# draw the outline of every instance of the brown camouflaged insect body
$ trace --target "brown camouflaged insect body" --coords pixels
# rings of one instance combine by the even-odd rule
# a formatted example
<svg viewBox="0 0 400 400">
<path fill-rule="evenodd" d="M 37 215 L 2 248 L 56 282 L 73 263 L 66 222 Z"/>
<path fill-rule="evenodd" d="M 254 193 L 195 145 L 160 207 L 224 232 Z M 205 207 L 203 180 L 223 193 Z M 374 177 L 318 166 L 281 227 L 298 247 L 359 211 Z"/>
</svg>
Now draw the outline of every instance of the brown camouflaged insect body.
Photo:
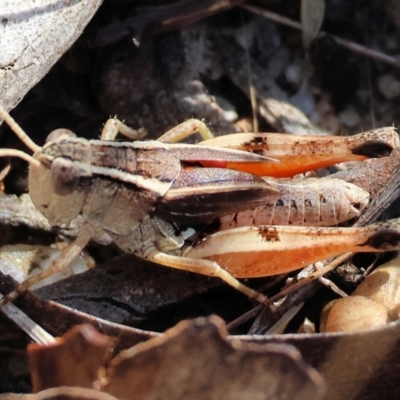
<svg viewBox="0 0 400 400">
<path fill-rule="evenodd" d="M 24 282 L 15 290 L 0 301 L 0 305 L 15 298 L 33 284 L 67 267 L 94 236 L 102 231 L 109 233 L 120 247 L 161 265 L 220 278 L 236 289 L 262 303 L 268 303 L 268 299 L 262 294 L 242 284 L 235 277 L 251 277 L 271 275 L 289 271 L 343 252 L 356 251 L 386 251 L 400 248 L 400 219 L 386 224 L 378 224 L 363 228 L 331 228 L 272 225 L 265 220 L 262 225 L 231 228 L 217 232 L 190 246 L 175 228 L 168 216 L 161 218 L 151 212 L 161 204 L 158 200 L 170 197 L 169 201 L 186 200 L 184 215 L 191 207 L 200 217 L 218 212 L 213 203 L 220 201 L 236 202 L 244 192 L 250 192 L 252 187 L 255 197 L 269 204 L 279 191 L 287 193 L 272 208 L 272 222 L 279 218 L 288 222 L 339 221 L 342 210 L 336 207 L 322 207 L 330 198 L 341 203 L 343 198 L 333 193 L 335 185 L 328 190 L 312 180 L 299 184 L 300 192 L 293 190 L 297 183 L 287 186 L 287 182 L 269 182 L 256 175 L 264 175 L 264 168 L 284 166 L 285 162 L 273 162 L 259 155 L 261 150 L 250 149 L 246 152 L 239 150 L 190 145 L 161 143 L 160 141 L 127 143 L 110 141 L 119 133 L 137 134 L 117 120 L 109 120 L 104 127 L 101 141 L 87 141 L 65 131 L 51 134 L 47 143 L 41 148 L 31 141 L 4 109 L 0 108 L 0 114 L 34 153 L 33 158 L 18 150 L 0 149 L 0 156 L 17 156 L 30 162 L 29 191 L 34 204 L 52 224 L 66 225 L 79 214 L 86 220 L 75 241 L 56 257 L 48 270 Z M 324 149 L 323 143 L 336 142 L 334 148 L 345 147 L 339 158 L 352 159 L 353 155 L 365 157 L 376 152 L 378 156 L 386 155 L 399 141 L 394 129 L 386 128 L 389 133 L 381 142 L 369 134 L 362 134 L 353 139 L 333 138 L 308 139 L 312 152 L 306 156 L 311 160 L 320 158 L 315 149 Z M 291 149 L 305 139 L 293 136 L 285 142 L 285 136 L 272 134 L 263 151 L 270 150 L 273 141 L 279 137 L 283 142 L 276 146 L 279 159 L 279 146 Z M 262 206 L 251 218 L 240 214 L 244 208 L 230 209 L 236 220 L 240 216 L 249 224 L 257 223 L 262 214 Z M 197 174 L 201 169 L 196 165 L 193 174 L 185 169 L 185 164 L 195 161 L 204 166 L 207 174 Z M 250 140 L 258 143 L 261 134 L 244 134 L 248 141 L 243 143 L 243 135 L 237 135 L 243 146 Z M 174 137 L 174 128 L 159 139 L 182 137 L 182 125 L 177 127 L 180 135 Z M 248 175 L 243 180 L 242 172 L 232 171 L 228 174 L 220 173 L 215 167 L 237 169 Z M 361 208 L 365 200 L 363 192 L 353 205 L 353 209 Z M 202 121 L 194 121 L 201 132 L 207 129 Z M 330 155 L 330 162 L 337 159 L 336 154 Z M 257 170 L 253 176 L 248 174 L 253 168 Z M 351 148 L 349 141 L 358 144 Z M 277 212 L 281 207 L 285 212 Z"/>
<path fill-rule="evenodd" d="M 277 200 L 267 202 L 262 206 L 225 216 L 220 219 L 220 231 L 237 227 L 255 225 L 279 225 L 318 226 L 333 226 L 360 216 L 369 201 L 369 193 L 360 188 L 343 180 L 326 178 L 322 179 L 312 178 L 292 180 L 265 179 L 271 186 L 281 192 L 281 197 Z"/>
</svg>

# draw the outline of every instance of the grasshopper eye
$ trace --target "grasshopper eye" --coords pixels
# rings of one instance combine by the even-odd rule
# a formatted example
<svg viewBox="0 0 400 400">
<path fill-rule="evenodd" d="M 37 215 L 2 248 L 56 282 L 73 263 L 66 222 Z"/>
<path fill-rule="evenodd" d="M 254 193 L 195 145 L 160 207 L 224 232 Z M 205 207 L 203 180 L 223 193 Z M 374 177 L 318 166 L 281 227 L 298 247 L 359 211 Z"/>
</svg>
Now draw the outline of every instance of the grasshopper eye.
<svg viewBox="0 0 400 400">
<path fill-rule="evenodd" d="M 51 178 L 51 182 L 55 193 L 59 195 L 64 196 L 72 193 L 76 188 L 78 184 L 79 180 L 79 170 L 72 160 L 60 157 L 53 160 L 50 168 Z"/>
<path fill-rule="evenodd" d="M 61 128 L 59 129 L 54 130 L 47 136 L 46 141 L 46 143 L 54 141 L 58 139 L 59 137 L 64 136 L 72 138 L 76 138 L 77 137 L 76 134 L 69 130 L 67 129 Z"/>
</svg>

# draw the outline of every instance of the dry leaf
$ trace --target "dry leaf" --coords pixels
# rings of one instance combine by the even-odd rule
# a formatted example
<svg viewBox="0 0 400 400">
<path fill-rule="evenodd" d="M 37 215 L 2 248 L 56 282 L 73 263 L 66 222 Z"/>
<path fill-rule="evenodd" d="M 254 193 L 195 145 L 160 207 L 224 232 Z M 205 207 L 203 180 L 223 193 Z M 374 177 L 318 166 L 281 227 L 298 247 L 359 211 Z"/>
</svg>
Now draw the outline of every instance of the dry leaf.
<svg viewBox="0 0 400 400">
<path fill-rule="evenodd" d="M 48 72 L 51 67 L 77 39 L 102 2 L 101 0 L 72 0 L 68 1 L 38 0 L 31 2 L 23 0 L 1 0 L 0 19 L 2 23 L 0 33 L 0 46 L 2 50 L 0 54 L 0 96 L 2 105 L 7 109 L 14 107 L 26 93 L 31 88 Z"/>
<path fill-rule="evenodd" d="M 279 335 L 268 337 L 263 336 L 247 337 L 240 337 L 245 342 L 268 343 L 275 342 L 291 344 L 300 350 L 305 362 L 317 369 L 324 379 L 327 385 L 327 392 L 324 398 L 331 400 L 341 400 L 345 399 L 360 400 L 375 400 L 400 398 L 400 387 L 398 383 L 398 377 L 400 373 L 400 364 L 398 355 L 400 350 L 400 323 L 393 323 L 378 329 L 350 332 L 317 334 Z"/>
<path fill-rule="evenodd" d="M 153 312 L 160 308 L 173 304 L 197 294 L 205 292 L 211 288 L 221 285 L 221 281 L 203 276 L 182 271 L 178 271 L 152 263 L 130 254 L 124 254 L 113 258 L 87 272 L 38 290 L 38 295 L 43 299 L 50 299 L 95 316 L 119 323 L 134 326 L 146 319 Z"/>
<path fill-rule="evenodd" d="M 121 399 L 132 399 L 132 393 L 142 400 L 174 398 L 175 400 L 192 398 L 209 400 L 216 399 L 284 399 L 293 398 L 299 399 L 321 398 L 324 386 L 317 373 L 302 362 L 301 357 L 295 348 L 272 344 L 261 346 L 257 344 L 247 345 L 239 341 L 226 342 L 227 333 L 223 322 L 218 316 L 182 322 L 161 336 L 140 344 L 129 350 L 123 352 L 110 363 L 109 382 L 102 389 Z"/>
<path fill-rule="evenodd" d="M 301 20 L 303 40 L 303 45 L 306 50 L 310 44 L 315 38 L 318 34 L 320 30 L 323 21 L 325 9 L 325 0 L 301 0 Z"/>
<path fill-rule="evenodd" d="M 90 325 L 81 325 L 75 327 L 61 338 L 57 339 L 56 343 L 49 345 L 32 344 L 28 346 L 28 354 L 32 381 L 33 391 L 35 392 L 54 387 L 63 386 L 77 386 L 81 387 L 92 388 L 94 383 L 98 379 L 100 368 L 104 366 L 106 360 L 109 356 L 114 342 L 111 338 L 100 334 Z"/>
<path fill-rule="evenodd" d="M 36 295 L 31 292 L 27 291 L 20 296 L 15 302 L 17 306 L 26 313 L 47 331 L 54 336 L 62 336 L 70 329 L 77 325 L 86 323 L 92 325 L 99 331 L 104 334 L 118 338 L 115 350 L 127 348 L 157 335 L 156 333 L 141 330 L 118 324 L 113 323 L 103 319 L 97 318 L 95 316 L 83 313 L 76 310 L 51 301 L 44 301 L 39 299 Z M 16 287 L 16 283 L 11 277 L 0 274 L 0 292 L 7 293 Z"/>
<path fill-rule="evenodd" d="M 224 323 L 219 317 L 212 317 L 182 322 L 161 336 L 139 344 L 128 350 L 122 352 L 110 363 L 108 368 L 104 371 L 109 353 L 114 341 L 110 338 L 97 333 L 90 325 L 77 326 L 52 345 L 29 345 L 28 352 L 34 391 L 63 386 L 91 388 L 101 386 L 101 390 L 111 394 L 120 400 L 136 398 L 143 400 L 171 398 L 175 400 L 192 398 L 199 399 L 241 399 L 245 398 L 270 400 L 294 398 L 300 399 L 320 399 L 325 389 L 323 381 L 317 372 L 302 361 L 300 353 L 293 347 L 279 344 L 246 344 L 238 340 L 227 342 L 227 332 Z M 42 399 L 59 398 L 42 393 L 25 399 Z M 75 397 L 59 397 L 61 398 L 81 399 L 78 389 Z"/>
<path fill-rule="evenodd" d="M 0 395 L 0 400 L 119 400 L 114 397 L 106 393 L 95 390 L 83 388 L 75 387 L 60 387 L 56 388 L 53 388 L 42 391 L 36 394 L 28 395 L 10 394 Z"/>
<path fill-rule="evenodd" d="M 326 398 L 336 400 L 351 398 L 355 400 L 379 400 L 385 398 L 395 398 L 400 397 L 400 388 L 398 384 L 398 376 L 400 372 L 400 365 L 398 357 L 400 338 L 400 324 L 395 323 L 376 330 L 346 333 L 282 335 L 272 335 L 267 337 L 259 335 L 235 337 L 229 337 L 229 341 L 261 344 L 276 343 L 291 344 L 300 350 L 305 362 L 314 367 L 324 378 L 327 384 L 328 392 Z M 39 300 L 31 293 L 25 293 L 18 301 L 18 305 L 32 317 L 51 333 L 57 330 L 61 334 L 74 325 L 85 322 L 89 322 L 106 334 L 118 337 L 118 345 L 120 349 L 127 348 L 131 345 L 154 337 L 154 333 L 139 330 L 95 318 L 49 301 L 44 302 Z M 1 277 L 0 284 L 4 284 L 5 279 Z M 0 290 L 4 290 L 4 285 Z"/>
</svg>

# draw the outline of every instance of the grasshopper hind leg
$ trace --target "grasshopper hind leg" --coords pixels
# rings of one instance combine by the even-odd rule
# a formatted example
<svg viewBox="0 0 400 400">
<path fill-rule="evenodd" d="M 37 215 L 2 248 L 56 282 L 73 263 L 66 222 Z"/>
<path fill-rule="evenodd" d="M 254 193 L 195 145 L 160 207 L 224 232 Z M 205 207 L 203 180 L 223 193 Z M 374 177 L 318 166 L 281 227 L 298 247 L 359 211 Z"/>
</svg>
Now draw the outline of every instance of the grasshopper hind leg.
<svg viewBox="0 0 400 400">
<path fill-rule="evenodd" d="M 164 266 L 196 273 L 213 277 L 218 277 L 226 283 L 247 296 L 254 299 L 259 302 L 264 304 L 268 304 L 268 298 L 264 295 L 246 286 L 240 282 L 228 272 L 222 268 L 219 264 L 213 261 L 202 259 L 196 259 L 166 254 L 157 250 L 153 250 L 150 254 L 146 256 L 148 260 Z"/>
<path fill-rule="evenodd" d="M 145 259 L 160 265 L 186 271 L 213 277 L 218 277 L 237 290 L 254 299 L 261 303 L 267 304 L 268 300 L 266 296 L 240 283 L 235 277 L 225 270 L 215 261 L 181 256 L 184 244 L 184 240 L 180 234 L 175 235 L 173 227 L 167 222 L 156 217 L 148 217 L 135 229 L 129 235 L 117 235 L 112 232 L 108 232 L 118 246 L 122 248 L 125 252 L 133 253 Z"/>
</svg>

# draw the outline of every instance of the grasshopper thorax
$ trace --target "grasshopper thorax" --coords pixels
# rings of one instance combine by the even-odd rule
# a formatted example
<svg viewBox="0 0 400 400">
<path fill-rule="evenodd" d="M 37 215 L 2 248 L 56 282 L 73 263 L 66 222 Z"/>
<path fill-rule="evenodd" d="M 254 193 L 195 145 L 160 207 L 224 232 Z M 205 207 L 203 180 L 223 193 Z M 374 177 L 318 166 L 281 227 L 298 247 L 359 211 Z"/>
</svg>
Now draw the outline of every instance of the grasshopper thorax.
<svg viewBox="0 0 400 400">
<path fill-rule="evenodd" d="M 72 132 L 62 129 L 51 132 L 44 146 L 32 156 L 41 163 L 38 165 L 30 164 L 28 185 L 30 196 L 35 206 L 49 221 L 51 225 L 67 225 L 81 213 L 87 193 L 87 185 L 83 185 L 82 182 L 91 178 L 91 152 L 89 140 L 78 138 Z"/>
</svg>

